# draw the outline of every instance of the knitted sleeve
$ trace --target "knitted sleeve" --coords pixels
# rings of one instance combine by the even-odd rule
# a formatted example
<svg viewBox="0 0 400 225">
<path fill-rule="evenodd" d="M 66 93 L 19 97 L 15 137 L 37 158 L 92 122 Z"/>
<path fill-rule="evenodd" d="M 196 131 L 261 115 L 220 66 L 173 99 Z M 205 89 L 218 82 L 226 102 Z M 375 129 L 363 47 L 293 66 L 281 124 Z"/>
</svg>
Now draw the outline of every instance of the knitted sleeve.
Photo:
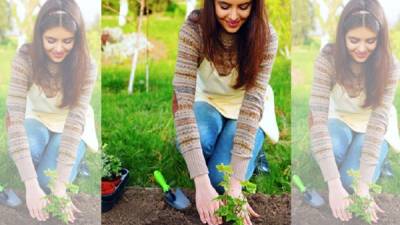
<svg viewBox="0 0 400 225">
<path fill-rule="evenodd" d="M 378 160 L 380 153 L 381 146 L 382 144 L 388 123 L 388 118 L 391 106 L 392 106 L 396 90 L 397 84 L 400 74 L 400 65 L 398 61 L 394 58 L 394 62 L 391 66 L 391 74 L 390 72 L 388 83 L 384 91 L 383 99 L 382 104 L 373 110 L 368 123 L 364 141 L 360 163 L 360 168 L 361 180 L 367 183 L 371 183 L 372 179 Z"/>
<path fill-rule="evenodd" d="M 208 170 L 202 151 L 200 141 L 200 137 L 193 108 L 196 85 L 196 79 L 198 64 L 200 53 L 200 45 L 201 39 L 198 25 L 188 19 L 181 28 L 179 35 L 177 59 L 175 73 L 173 83 L 176 100 L 176 110 L 174 114 L 176 133 L 181 152 L 186 162 L 191 178 L 204 174 L 208 174 Z"/>
<path fill-rule="evenodd" d="M 310 99 L 309 101 L 311 117 L 310 131 L 311 147 L 312 152 L 320 168 L 325 181 L 333 180 L 340 177 L 340 176 L 333 152 L 331 139 L 328 128 L 328 117 L 330 96 L 332 85 L 332 78 L 334 74 L 334 67 L 332 62 L 325 53 L 321 52 L 319 56 L 316 59 L 314 66 L 314 74 Z"/>
<path fill-rule="evenodd" d="M 81 94 L 76 105 L 72 108 L 70 110 L 66 119 L 63 132 L 61 138 L 59 149 L 59 155 L 57 161 L 57 168 L 58 176 L 59 180 L 65 183 L 68 183 L 72 167 L 75 161 L 78 147 L 81 141 L 81 137 L 85 123 L 85 117 L 89 107 L 92 94 L 96 82 L 97 76 L 97 69 L 96 65 L 92 59 L 90 64 L 88 76 L 84 81 Z"/>
<path fill-rule="evenodd" d="M 237 179 L 242 181 L 245 179 L 245 175 L 247 171 L 249 160 L 251 159 L 252 151 L 254 147 L 255 138 L 263 111 L 264 101 L 266 93 L 267 84 L 268 84 L 278 46 L 278 38 L 276 33 L 272 26 L 270 26 L 270 35 L 269 42 L 266 48 L 264 59 L 260 65 L 261 69 L 256 78 L 255 86 L 246 91 L 240 110 L 237 122 L 236 132 L 233 143 L 231 164 L 233 171 L 233 176 Z"/>
<path fill-rule="evenodd" d="M 11 75 L 8 93 L 6 102 L 8 121 L 7 127 L 8 137 L 8 147 L 11 158 L 14 160 L 20 175 L 22 182 L 30 179 L 37 178 L 37 175 L 32 160 L 27 137 L 24 125 L 27 98 L 27 94 L 29 87 L 29 80 L 32 75 L 32 65 L 25 45 L 17 53 L 13 60 L 11 68 Z"/>
</svg>

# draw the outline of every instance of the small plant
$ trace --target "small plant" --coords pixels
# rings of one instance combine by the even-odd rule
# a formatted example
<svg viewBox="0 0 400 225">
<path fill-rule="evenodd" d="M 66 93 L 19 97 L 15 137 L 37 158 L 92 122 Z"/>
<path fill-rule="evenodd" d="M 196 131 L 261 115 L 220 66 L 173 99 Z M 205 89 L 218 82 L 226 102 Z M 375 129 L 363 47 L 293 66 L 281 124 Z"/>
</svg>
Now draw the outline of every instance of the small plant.
<svg viewBox="0 0 400 225">
<path fill-rule="evenodd" d="M 46 198 L 48 202 L 47 206 L 45 207 L 45 211 L 47 212 L 54 217 L 63 222 L 67 224 L 68 222 L 68 215 L 66 211 L 67 207 L 72 204 L 72 202 L 70 196 L 60 197 L 53 194 L 55 187 L 55 182 L 57 178 L 57 173 L 58 172 L 50 170 L 46 170 L 44 174 L 50 178 L 49 183 L 48 185 L 51 191 L 51 194 L 47 195 Z M 77 185 L 71 184 L 67 184 L 67 192 L 71 194 L 76 194 L 79 192 L 79 188 Z"/>
<path fill-rule="evenodd" d="M 102 178 L 105 179 L 111 179 L 111 180 L 121 175 L 122 165 L 120 159 L 115 156 L 106 154 L 103 150 L 102 157 Z"/>
<path fill-rule="evenodd" d="M 354 193 L 349 196 L 349 198 L 352 202 L 350 206 L 346 209 L 349 212 L 354 213 L 355 216 L 368 223 L 369 224 L 371 224 L 372 220 L 371 216 L 368 212 L 368 210 L 374 202 L 373 197 L 365 197 L 357 195 L 360 179 L 360 171 L 350 170 L 348 172 L 349 176 L 353 177 L 353 181 L 352 186 Z M 381 186 L 380 186 L 376 184 L 370 184 L 369 188 L 372 195 L 380 194 L 382 190 Z"/>
<path fill-rule="evenodd" d="M 5 186 L 4 186 L 0 184 L 0 193 L 4 191 L 5 190 Z"/>
<path fill-rule="evenodd" d="M 227 192 L 230 188 L 230 180 L 233 173 L 232 167 L 221 164 L 217 166 L 217 170 L 224 174 L 223 180 L 220 184 L 224 189 L 225 191 L 223 195 L 218 196 L 215 200 L 219 200 L 225 203 L 221 206 L 220 206 L 216 213 L 219 217 L 224 217 L 227 222 L 233 222 L 233 225 L 244 225 L 244 219 L 243 215 L 247 212 L 246 206 L 248 202 L 247 201 L 246 196 L 235 198 L 227 194 Z M 255 193 L 256 189 L 256 185 L 248 181 L 244 181 L 246 182 L 241 182 L 241 185 L 246 189 L 242 192 L 246 195 Z"/>
</svg>

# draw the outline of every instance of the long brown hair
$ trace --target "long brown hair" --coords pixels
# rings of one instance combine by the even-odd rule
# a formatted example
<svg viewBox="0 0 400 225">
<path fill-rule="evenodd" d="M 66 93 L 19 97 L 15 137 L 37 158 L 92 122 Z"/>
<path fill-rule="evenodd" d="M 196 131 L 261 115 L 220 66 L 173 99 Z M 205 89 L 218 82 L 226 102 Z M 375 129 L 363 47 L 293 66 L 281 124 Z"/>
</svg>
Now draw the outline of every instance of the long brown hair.
<svg viewBox="0 0 400 225">
<path fill-rule="evenodd" d="M 64 60 L 60 64 L 60 70 L 62 78 L 62 90 L 63 98 L 60 107 L 72 106 L 76 105 L 81 93 L 82 86 L 88 74 L 90 61 L 88 48 L 86 43 L 85 28 L 82 16 L 78 6 L 74 0 L 48 0 L 40 9 L 34 28 L 33 41 L 31 45 L 30 51 L 33 67 L 33 74 L 32 81 L 43 88 L 48 88 L 51 75 L 47 66 L 50 59 L 48 57 L 44 49 L 42 37 L 45 31 L 52 28 L 61 26 L 70 32 L 74 34 L 74 46 Z"/>
<path fill-rule="evenodd" d="M 377 34 L 377 45 L 375 49 L 366 61 L 362 65 L 362 72 L 365 77 L 364 89 L 366 97 L 363 107 L 371 107 L 375 108 L 381 104 L 383 98 L 385 86 L 387 85 L 389 78 L 389 70 L 391 66 L 391 58 L 389 38 L 388 25 L 382 8 L 377 0 L 351 0 L 344 8 L 340 18 L 337 30 L 336 39 L 334 46 L 334 55 L 336 74 L 336 79 L 338 83 L 344 85 L 352 78 L 348 75 L 352 74 L 351 65 L 352 59 L 347 50 L 345 36 L 349 30 L 359 27 L 367 27 Z"/>
<path fill-rule="evenodd" d="M 265 55 L 265 50 L 270 37 L 270 33 L 267 14 L 265 7 L 264 0 L 252 0 L 251 5 L 251 11 L 249 17 L 238 31 L 236 40 L 237 44 L 237 63 L 238 77 L 236 83 L 233 88 L 237 89 L 243 87 L 248 89 L 254 86 L 256 77 L 260 70 L 260 65 Z M 200 24 L 202 32 L 203 50 L 204 56 L 212 62 L 215 62 L 215 54 L 223 47 L 219 37 L 224 28 L 219 24 L 215 10 L 215 5 L 214 0 L 204 0 L 204 5 L 200 15 Z"/>
</svg>

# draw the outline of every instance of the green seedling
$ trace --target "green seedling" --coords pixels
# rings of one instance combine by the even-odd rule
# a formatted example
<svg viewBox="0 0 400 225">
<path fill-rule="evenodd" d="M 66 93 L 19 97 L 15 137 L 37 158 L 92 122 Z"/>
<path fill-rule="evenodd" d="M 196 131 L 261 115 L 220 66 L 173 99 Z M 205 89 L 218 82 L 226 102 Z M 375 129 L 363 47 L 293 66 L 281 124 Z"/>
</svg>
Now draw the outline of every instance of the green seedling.
<svg viewBox="0 0 400 225">
<path fill-rule="evenodd" d="M 223 180 L 220 184 L 224 189 L 225 191 L 223 195 L 218 196 L 215 200 L 218 200 L 224 202 L 224 205 L 220 206 L 218 210 L 215 213 L 217 216 L 225 218 L 226 222 L 231 222 L 235 225 L 244 225 L 244 215 L 248 212 L 246 207 L 247 203 L 246 195 L 252 194 L 256 192 L 256 185 L 248 181 L 242 182 L 241 181 L 241 185 L 246 189 L 243 192 L 244 196 L 236 198 L 229 196 L 227 192 L 230 188 L 230 180 L 233 172 L 231 167 L 221 164 L 217 166 L 217 170 L 224 174 Z"/>
<path fill-rule="evenodd" d="M 119 176 L 121 175 L 122 165 L 120 159 L 115 156 L 106 154 L 103 150 L 102 155 L 102 178 L 105 179 L 114 179 Z"/>
<path fill-rule="evenodd" d="M 370 184 L 369 189 L 370 189 L 371 197 L 366 197 L 360 196 L 356 194 L 358 191 L 360 179 L 360 171 L 350 170 L 348 172 L 349 176 L 353 177 L 353 181 L 352 186 L 354 193 L 349 196 L 349 198 L 352 202 L 348 208 L 346 209 L 347 211 L 352 213 L 357 217 L 371 225 L 372 220 L 371 216 L 368 212 L 368 210 L 374 202 L 373 197 L 374 195 L 379 194 L 380 194 L 382 190 L 381 186 L 380 186 L 376 184 Z"/>
<path fill-rule="evenodd" d="M 67 196 L 63 197 L 60 197 L 53 194 L 55 187 L 55 182 L 57 179 L 57 172 L 55 171 L 50 170 L 46 170 L 44 174 L 50 178 L 49 183 L 48 185 L 51 191 L 50 195 L 45 196 L 48 202 L 47 206 L 45 207 L 45 211 L 47 212 L 53 217 L 65 223 L 66 225 L 68 222 L 68 215 L 66 211 L 66 208 L 70 206 L 72 203 L 70 195 L 74 195 L 78 193 L 80 188 L 76 185 L 72 184 L 67 184 Z"/>
<path fill-rule="evenodd" d="M 0 184 L 0 193 L 4 191 L 5 190 L 5 186 L 4 186 Z"/>
</svg>

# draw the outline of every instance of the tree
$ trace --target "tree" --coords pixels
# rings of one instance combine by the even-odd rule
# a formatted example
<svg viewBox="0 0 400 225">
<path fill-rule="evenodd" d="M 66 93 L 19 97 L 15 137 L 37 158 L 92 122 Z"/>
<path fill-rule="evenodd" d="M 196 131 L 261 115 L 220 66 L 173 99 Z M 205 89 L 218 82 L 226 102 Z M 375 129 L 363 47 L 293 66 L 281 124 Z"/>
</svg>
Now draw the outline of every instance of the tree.
<svg viewBox="0 0 400 225">
<path fill-rule="evenodd" d="M 279 37 L 279 54 L 288 56 L 287 55 L 289 52 L 291 45 L 291 4 L 290 0 L 269 0 L 265 2 L 267 7 L 268 17 L 270 22 L 274 27 Z"/>
<path fill-rule="evenodd" d="M 302 44 L 307 40 L 309 39 L 309 33 L 314 27 L 313 23 L 314 21 L 314 12 L 311 1 L 309 0 L 293 0 L 292 3 L 292 11 L 293 9 L 292 18 L 292 40 L 293 44 L 298 44 L 296 45 Z"/>
<path fill-rule="evenodd" d="M 4 41 L 6 37 L 5 38 L 5 33 L 10 27 L 10 7 L 9 3 L 5 0 L 0 0 L 0 38 L 0 42 Z"/>
</svg>

